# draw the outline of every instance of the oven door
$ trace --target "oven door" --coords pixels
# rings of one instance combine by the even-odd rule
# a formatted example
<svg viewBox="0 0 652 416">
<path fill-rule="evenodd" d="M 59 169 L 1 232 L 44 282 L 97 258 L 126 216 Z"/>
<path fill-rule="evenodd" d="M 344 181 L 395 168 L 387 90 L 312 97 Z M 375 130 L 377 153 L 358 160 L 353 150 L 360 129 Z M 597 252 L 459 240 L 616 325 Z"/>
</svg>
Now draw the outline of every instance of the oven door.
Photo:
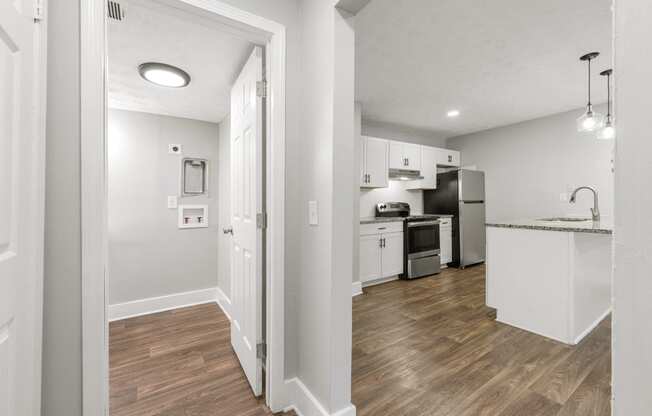
<svg viewBox="0 0 652 416">
<path fill-rule="evenodd" d="M 438 220 L 431 221 L 419 221 L 407 223 L 407 234 L 406 238 L 407 246 L 406 255 L 410 258 L 415 258 L 440 254 L 440 233 Z"/>
</svg>

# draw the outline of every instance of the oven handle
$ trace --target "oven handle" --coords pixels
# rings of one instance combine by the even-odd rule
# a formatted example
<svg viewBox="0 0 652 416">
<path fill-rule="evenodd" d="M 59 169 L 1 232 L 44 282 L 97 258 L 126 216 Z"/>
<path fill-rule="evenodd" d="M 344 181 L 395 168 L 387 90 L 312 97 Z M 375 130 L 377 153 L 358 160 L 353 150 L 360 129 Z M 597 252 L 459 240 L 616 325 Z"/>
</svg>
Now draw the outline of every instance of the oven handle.
<svg viewBox="0 0 652 416">
<path fill-rule="evenodd" d="M 408 222 L 407 226 L 408 228 L 419 227 L 429 226 L 441 224 L 439 220 L 434 220 L 432 221 L 410 222 Z"/>
</svg>

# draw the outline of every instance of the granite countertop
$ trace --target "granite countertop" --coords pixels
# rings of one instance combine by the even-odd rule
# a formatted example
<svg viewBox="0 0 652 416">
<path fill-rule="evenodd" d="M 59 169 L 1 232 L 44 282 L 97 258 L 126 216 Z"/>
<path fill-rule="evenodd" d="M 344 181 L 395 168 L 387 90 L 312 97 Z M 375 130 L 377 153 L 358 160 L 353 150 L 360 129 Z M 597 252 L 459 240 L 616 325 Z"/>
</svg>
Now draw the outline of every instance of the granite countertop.
<svg viewBox="0 0 652 416">
<path fill-rule="evenodd" d="M 401 217 L 365 217 L 360 219 L 360 224 L 386 223 L 387 222 L 403 222 L 405 218 Z"/>
<path fill-rule="evenodd" d="M 589 219 L 582 221 L 551 221 L 540 219 L 534 219 L 530 220 L 523 220 L 486 223 L 487 227 L 512 228 L 550 231 L 569 232 L 576 232 L 602 234 L 612 234 L 613 230 L 613 222 L 609 219 L 604 219 L 599 222 L 594 222 Z"/>
<path fill-rule="evenodd" d="M 437 213 L 431 215 L 435 215 L 442 218 L 452 218 L 455 216 L 451 214 L 435 214 Z"/>
</svg>

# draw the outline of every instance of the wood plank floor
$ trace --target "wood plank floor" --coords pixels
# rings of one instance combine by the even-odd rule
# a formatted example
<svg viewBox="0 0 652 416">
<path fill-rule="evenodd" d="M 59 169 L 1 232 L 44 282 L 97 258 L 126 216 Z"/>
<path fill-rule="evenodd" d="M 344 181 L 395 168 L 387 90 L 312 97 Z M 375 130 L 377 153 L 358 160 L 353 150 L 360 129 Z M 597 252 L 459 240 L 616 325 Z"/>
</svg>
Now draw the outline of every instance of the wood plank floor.
<svg viewBox="0 0 652 416">
<path fill-rule="evenodd" d="M 272 414 L 261 400 L 254 397 L 230 344 L 230 322 L 215 303 L 185 308 L 110 323 L 109 347 L 110 355 L 110 416 L 256 416 Z"/>
<path fill-rule="evenodd" d="M 464 270 L 448 269 L 437 276 L 411 281 L 397 281 L 367 288 L 353 302 L 353 323 L 352 400 L 360 415 L 496 416 L 610 416 L 610 344 L 611 328 L 609 316 L 579 345 L 573 347 L 494 321 L 485 305 L 484 266 L 475 266 Z"/>
</svg>

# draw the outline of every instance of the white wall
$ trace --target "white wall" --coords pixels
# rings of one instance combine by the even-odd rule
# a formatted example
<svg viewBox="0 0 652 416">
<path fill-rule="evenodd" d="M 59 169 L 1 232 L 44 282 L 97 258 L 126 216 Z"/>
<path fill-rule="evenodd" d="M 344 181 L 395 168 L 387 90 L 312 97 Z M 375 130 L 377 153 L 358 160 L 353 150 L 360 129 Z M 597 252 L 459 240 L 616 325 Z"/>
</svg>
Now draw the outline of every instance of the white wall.
<svg viewBox="0 0 652 416">
<path fill-rule="evenodd" d="M 218 124 L 146 113 L 111 109 L 108 113 L 108 231 L 109 253 L 109 305 L 214 287 L 217 283 L 218 209 L 217 205 L 218 175 Z M 208 196 L 180 197 L 181 157 L 196 157 L 209 160 Z M 167 196 L 179 196 L 178 204 L 208 204 L 209 228 L 178 229 L 178 209 L 167 209 Z M 168 144 L 182 144 L 183 155 L 168 154 Z"/>
<path fill-rule="evenodd" d="M 651 276 L 652 264 L 652 194 L 649 190 L 652 177 L 652 144 L 649 123 L 649 105 L 646 101 L 652 94 L 652 79 L 649 74 L 652 63 L 649 41 L 652 37 L 652 3 L 648 0 L 617 0 L 616 5 L 615 37 L 616 57 L 615 68 L 616 80 L 617 149 L 616 166 L 616 206 L 615 251 L 613 333 L 613 392 L 615 399 L 614 416 L 640 416 L 649 415 L 652 408 L 652 396 L 650 392 L 650 375 L 652 371 L 652 280 Z"/>
<path fill-rule="evenodd" d="M 387 139 L 432 146 L 446 148 L 446 137 L 438 133 L 390 123 L 362 118 L 362 135 Z"/>
<path fill-rule="evenodd" d="M 590 216 L 589 208 L 593 206 L 592 193 L 582 190 L 575 205 L 560 200 L 560 194 L 570 194 L 577 186 L 586 185 L 595 187 L 599 193 L 602 217 L 613 217 L 613 176 L 611 169 L 613 142 L 596 140 L 594 135 L 577 133 L 574 120 L 582 114 L 580 109 L 547 117 L 449 139 L 447 147 L 461 151 L 462 165 L 476 165 L 479 170 L 485 171 L 486 201 L 486 214 L 489 221 L 537 218 L 570 214 Z M 603 106 L 596 106 L 596 111 L 605 112 Z"/>
<path fill-rule="evenodd" d="M 217 168 L 218 172 L 218 226 L 218 274 L 217 285 L 228 298 L 231 298 L 230 282 L 231 268 L 231 260 L 230 256 L 231 236 L 222 232 L 222 230 L 231 226 L 231 204 L 230 197 L 231 185 L 230 180 L 231 176 L 230 169 L 230 117 L 228 114 L 219 124 L 219 137 L 218 164 Z"/>
</svg>

